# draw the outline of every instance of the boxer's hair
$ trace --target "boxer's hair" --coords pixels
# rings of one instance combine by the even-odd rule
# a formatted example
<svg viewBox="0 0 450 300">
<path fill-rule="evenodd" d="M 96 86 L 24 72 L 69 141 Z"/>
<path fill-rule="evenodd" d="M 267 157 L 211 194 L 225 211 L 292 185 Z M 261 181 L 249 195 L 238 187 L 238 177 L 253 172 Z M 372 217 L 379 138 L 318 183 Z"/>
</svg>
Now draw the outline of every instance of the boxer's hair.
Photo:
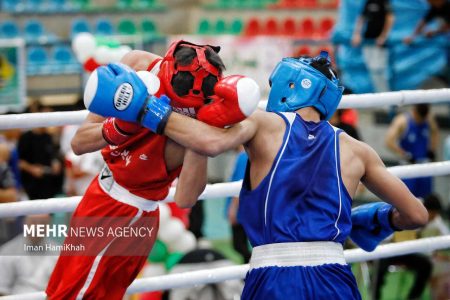
<svg viewBox="0 0 450 300">
<path fill-rule="evenodd" d="M 184 96 L 188 94 L 194 83 L 194 79 L 193 75 L 189 72 L 185 71 L 179 71 L 172 79 L 171 84 L 175 93 L 179 96 Z M 196 56 L 196 52 L 193 48 L 181 46 L 178 50 L 175 51 L 174 55 L 176 63 L 182 65 L 189 65 Z M 202 86 L 202 90 L 204 97 L 208 97 L 214 94 L 213 89 L 218 80 L 214 75 L 211 74 L 204 78 Z M 205 52 L 206 59 L 215 67 L 219 69 L 220 73 L 221 73 L 225 70 L 225 66 L 219 55 L 211 49 L 207 49 Z"/>
<path fill-rule="evenodd" d="M 330 80 L 334 77 L 337 77 L 337 71 L 332 67 L 330 62 L 325 58 L 323 57 L 319 57 L 321 58 L 314 59 L 311 63 L 310 65 L 314 68 L 319 71 Z M 311 58 L 313 57 L 307 56 L 301 56 L 298 58 Z"/>
</svg>

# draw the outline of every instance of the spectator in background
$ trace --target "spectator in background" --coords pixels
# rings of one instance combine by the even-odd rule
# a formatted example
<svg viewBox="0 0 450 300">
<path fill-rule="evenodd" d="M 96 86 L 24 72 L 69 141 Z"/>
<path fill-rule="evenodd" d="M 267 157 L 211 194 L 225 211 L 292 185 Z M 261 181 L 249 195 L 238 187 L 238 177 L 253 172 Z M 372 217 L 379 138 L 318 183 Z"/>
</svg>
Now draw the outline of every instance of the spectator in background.
<svg viewBox="0 0 450 300">
<path fill-rule="evenodd" d="M 450 281 L 450 253 L 445 250 L 439 250 L 428 254 L 433 260 L 433 270 L 430 284 L 430 288 L 432 299 L 450 299 L 450 290 L 448 285 Z M 420 232 L 420 236 L 421 238 L 441 236 L 450 234 L 449 228 L 442 217 L 442 213 L 444 212 L 439 196 L 435 194 L 432 194 L 424 199 L 424 204 L 429 214 L 429 222 Z"/>
<path fill-rule="evenodd" d="M 375 299 L 380 299 L 382 286 L 384 282 L 384 277 L 390 265 L 399 265 L 404 266 L 410 271 L 414 273 L 414 282 L 409 292 L 408 299 L 419 299 L 431 277 L 433 269 L 433 265 L 430 253 L 414 253 L 412 254 L 388 258 L 380 260 L 377 276 L 375 292 Z M 437 195 L 431 194 L 424 198 L 424 205 L 429 214 L 429 220 L 427 225 L 419 231 L 407 231 L 395 232 L 393 240 L 395 242 L 399 242 L 418 238 L 428 237 L 446 235 L 450 233 L 448 228 L 440 215 L 442 208 L 440 201 Z M 445 298 L 436 298 L 440 300 Z"/>
<path fill-rule="evenodd" d="M 23 133 L 19 138 L 17 147 L 19 155 L 19 166 L 21 173 L 22 185 L 29 199 L 43 199 L 55 197 L 61 190 L 62 181 L 61 178 L 63 169 L 58 150 L 53 137 L 49 132 L 49 128 L 36 128 Z M 34 102 L 29 106 L 29 111 L 34 112 L 48 112 L 49 108 L 43 106 L 38 102 Z"/>
<path fill-rule="evenodd" d="M 450 2 L 446 0 L 428 0 L 430 7 L 428 11 L 425 15 L 419 22 L 411 35 L 404 39 L 404 43 L 409 45 L 413 42 L 418 35 L 423 33 L 425 28 L 427 24 L 436 19 L 440 20 L 440 24 L 437 29 L 425 31 L 424 35 L 428 38 L 433 37 L 439 34 L 442 34 L 450 32 Z"/>
<path fill-rule="evenodd" d="M 67 196 L 78 196 L 83 195 L 89 185 L 97 173 L 98 175 L 104 164 L 103 159 L 99 151 L 88 153 L 81 155 L 75 155 L 70 145 L 70 142 L 79 126 L 71 125 L 63 127 L 60 142 L 60 148 L 61 154 L 64 158 L 65 170 L 65 174 L 64 191 Z"/>
<path fill-rule="evenodd" d="M 251 253 L 249 249 L 249 245 L 248 241 L 247 236 L 243 227 L 238 220 L 237 215 L 239 204 L 239 197 L 233 197 L 227 199 L 226 206 L 226 210 L 228 219 L 230 223 L 232 231 L 232 236 L 233 248 L 242 256 L 244 263 L 248 263 L 251 257 Z M 248 157 L 242 145 L 236 149 L 238 153 L 236 159 L 232 175 L 229 181 L 236 181 L 243 180 L 245 174 L 246 166 L 248 161 Z"/>
<path fill-rule="evenodd" d="M 427 225 L 420 231 L 420 237 L 430 237 L 437 236 L 446 235 L 450 234 L 450 231 L 447 225 L 444 221 L 441 215 L 443 208 L 441 204 L 440 198 L 435 194 L 431 194 L 424 198 L 424 205 L 427 210 L 429 214 L 429 221 Z"/>
<path fill-rule="evenodd" d="M 17 200 L 19 195 L 14 178 L 13 172 L 11 170 L 8 164 L 8 162 L 10 155 L 10 151 L 8 145 L 4 142 L 0 141 L 0 203 L 13 202 Z M 0 218 L 0 245 L 9 240 L 13 237 L 18 233 L 18 224 L 15 218 Z"/>
<path fill-rule="evenodd" d="M 18 195 L 13 174 L 9 167 L 8 163 L 10 156 L 10 152 L 8 146 L 4 143 L 0 143 L 0 203 L 13 202 L 17 200 Z"/>
<path fill-rule="evenodd" d="M 337 110 L 329 121 L 332 125 L 339 128 L 343 130 L 349 135 L 354 138 L 358 140 L 361 140 L 360 135 L 357 128 L 354 126 L 348 123 L 343 121 L 342 118 L 344 111 L 345 110 Z"/>
<path fill-rule="evenodd" d="M 46 245 L 56 246 L 57 244 L 47 238 L 24 236 L 24 234 L 19 234 L 0 248 L 0 270 L 2 270 L 2 274 L 0 277 L 0 296 L 41 291 L 45 289 L 48 280 L 58 257 L 58 253 L 54 253 L 45 255 Z M 30 225 L 45 225 L 50 223 L 50 215 L 32 215 L 26 217 L 25 224 Z M 25 245 L 36 246 L 43 246 L 43 250 L 37 247 L 35 251 L 25 251 Z"/>
<path fill-rule="evenodd" d="M 0 137 L 0 142 L 4 143 L 8 146 L 10 153 L 8 163 L 10 169 L 13 174 L 15 183 L 17 190 L 22 190 L 22 186 L 21 182 L 19 164 L 19 157 L 17 147 L 18 140 L 21 134 L 21 129 L 10 129 L 1 132 Z"/>
<path fill-rule="evenodd" d="M 439 133 L 438 126 L 436 122 L 429 112 L 430 108 L 429 104 L 415 104 L 410 112 L 399 114 L 393 120 L 388 130 L 386 138 L 386 144 L 387 148 L 399 157 L 403 161 L 411 163 L 423 163 L 435 160 L 435 154 L 438 147 L 439 137 Z M 417 197 L 425 197 L 432 193 L 432 177 L 420 177 L 422 178 L 405 179 L 404 181 L 412 193 Z"/>
<path fill-rule="evenodd" d="M 357 19 L 351 42 L 354 47 L 359 47 L 362 43 L 362 48 L 364 59 L 372 80 L 374 87 L 377 92 L 384 92 L 389 90 L 386 72 L 388 52 L 385 47 L 386 41 L 394 22 L 394 17 L 389 0 L 367 0 L 361 14 Z M 368 40 L 375 40 L 375 45 L 369 44 Z"/>
</svg>

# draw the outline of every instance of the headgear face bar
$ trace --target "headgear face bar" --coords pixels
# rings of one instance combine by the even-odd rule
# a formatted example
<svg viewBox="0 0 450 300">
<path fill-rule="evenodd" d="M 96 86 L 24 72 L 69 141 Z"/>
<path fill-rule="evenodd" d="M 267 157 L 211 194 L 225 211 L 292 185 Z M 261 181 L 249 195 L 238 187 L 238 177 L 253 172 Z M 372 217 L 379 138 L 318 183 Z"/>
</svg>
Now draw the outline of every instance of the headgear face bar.
<svg viewBox="0 0 450 300">
<path fill-rule="evenodd" d="M 189 107 L 198 108 L 204 105 L 206 97 L 203 93 L 202 88 L 203 82 L 206 77 L 210 75 L 217 77 L 217 81 L 221 79 L 222 75 L 220 70 L 209 62 L 206 57 L 206 52 L 208 49 L 217 53 L 220 51 L 220 47 L 218 47 L 207 45 L 197 45 L 181 40 L 179 40 L 171 44 L 161 63 L 160 71 L 158 75 L 160 78 L 164 89 L 164 93 L 172 100 L 171 104 L 174 106 L 183 107 Z M 194 78 L 193 86 L 186 95 L 180 96 L 176 94 L 172 86 L 172 78 L 179 72 L 190 72 Z M 194 49 L 196 53 L 196 56 L 189 65 L 181 65 L 176 63 L 175 58 L 175 53 L 180 46 Z"/>
</svg>

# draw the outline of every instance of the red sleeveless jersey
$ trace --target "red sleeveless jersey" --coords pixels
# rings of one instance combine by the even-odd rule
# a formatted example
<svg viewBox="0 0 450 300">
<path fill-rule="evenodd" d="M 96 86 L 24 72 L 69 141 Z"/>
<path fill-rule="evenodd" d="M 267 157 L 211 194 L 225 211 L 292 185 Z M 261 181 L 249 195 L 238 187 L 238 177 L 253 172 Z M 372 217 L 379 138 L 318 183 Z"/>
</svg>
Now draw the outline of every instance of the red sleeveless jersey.
<svg viewBox="0 0 450 300">
<path fill-rule="evenodd" d="M 151 200 L 163 200 L 167 195 L 172 182 L 179 175 L 181 170 L 181 166 L 174 170 L 169 172 L 167 170 L 165 160 L 165 148 L 167 136 L 158 135 L 143 127 L 140 131 L 123 144 L 118 146 L 106 146 L 101 152 L 104 159 L 112 173 L 115 181 L 130 192 L 135 195 Z"/>
</svg>

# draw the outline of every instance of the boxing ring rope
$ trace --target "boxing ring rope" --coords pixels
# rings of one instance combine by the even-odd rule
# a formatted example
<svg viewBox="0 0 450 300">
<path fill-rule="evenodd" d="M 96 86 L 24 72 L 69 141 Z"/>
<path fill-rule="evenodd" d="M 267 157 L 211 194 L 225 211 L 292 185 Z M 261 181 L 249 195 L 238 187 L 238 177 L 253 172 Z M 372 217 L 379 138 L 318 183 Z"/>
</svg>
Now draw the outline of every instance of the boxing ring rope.
<svg viewBox="0 0 450 300">
<path fill-rule="evenodd" d="M 135 280 L 127 290 L 127 294 L 186 287 L 199 284 L 214 283 L 234 279 L 243 279 L 250 265 L 238 265 L 213 269 L 166 275 Z M 367 108 L 394 105 L 403 105 L 421 103 L 441 103 L 450 101 L 450 89 L 436 89 L 432 90 L 422 90 L 391 92 L 373 94 L 345 95 L 338 108 Z M 439 249 L 450 248 L 450 235 L 446 236 L 436 237 L 390 244 L 380 246 L 372 252 L 366 252 L 361 249 L 345 250 L 345 256 L 348 263 L 364 261 L 419 252 L 431 251 Z M 26 114 L 0 115 L 0 129 L 27 128 L 72 125 L 81 124 L 88 112 L 83 111 L 36 113 Z M 0 204 L 0 217 L 12 217 L 32 214 L 73 211 L 82 197 L 67 197 Z M 438 162 L 416 165 L 399 166 L 388 168 L 390 172 L 401 178 L 411 178 L 427 176 L 438 176 L 450 174 L 450 162 Z M 241 187 L 242 181 L 214 184 L 207 186 L 200 199 L 207 199 L 220 198 L 238 195 Z M 32 293 L 0 297 L 3 300 L 42 300 L 47 297 L 44 292 Z M 175 191 L 172 187 L 168 196 L 163 202 L 172 202 Z M 267 101 L 261 101 L 259 107 L 265 108 Z"/>
<path fill-rule="evenodd" d="M 249 268 L 249 264 L 244 265 L 230 266 L 226 267 L 173 274 L 137 279 L 131 284 L 126 293 L 131 294 L 177 288 L 189 287 L 194 285 L 215 283 L 227 280 L 243 279 Z M 445 236 L 426 238 L 417 240 L 394 243 L 379 246 L 372 252 L 366 252 L 361 249 L 357 249 L 345 250 L 344 253 L 347 263 L 351 263 L 372 260 L 394 256 L 403 255 L 419 252 L 428 252 L 440 249 L 450 248 L 450 235 Z M 44 300 L 46 296 L 44 292 L 32 293 L 0 297 L 0 300 Z"/>
<path fill-rule="evenodd" d="M 55 198 L 26 201 L 0 204 L 0 218 L 5 217 L 15 217 L 24 215 L 63 212 L 69 212 L 74 211 L 82 197 L 78 197 Z M 450 160 L 443 162 L 439 162 L 392 167 L 388 168 L 391 173 L 403 179 L 430 176 L 440 176 L 450 174 Z M 242 185 L 242 181 L 235 181 L 235 182 L 211 184 L 207 185 L 204 192 L 200 195 L 199 199 L 205 200 L 219 198 L 238 196 Z M 163 202 L 174 202 L 175 188 L 171 188 L 169 194 Z"/>
<path fill-rule="evenodd" d="M 338 108 L 369 108 L 392 105 L 403 105 L 421 103 L 441 103 L 450 101 L 450 89 L 415 90 L 367 94 L 351 95 L 344 95 Z M 56 112 L 3 115 L 0 116 L 0 130 L 18 128 L 30 128 L 39 127 L 60 126 L 72 124 L 81 124 L 87 114 L 87 111 Z M 267 101 L 261 101 L 259 107 L 265 109 Z"/>
</svg>

